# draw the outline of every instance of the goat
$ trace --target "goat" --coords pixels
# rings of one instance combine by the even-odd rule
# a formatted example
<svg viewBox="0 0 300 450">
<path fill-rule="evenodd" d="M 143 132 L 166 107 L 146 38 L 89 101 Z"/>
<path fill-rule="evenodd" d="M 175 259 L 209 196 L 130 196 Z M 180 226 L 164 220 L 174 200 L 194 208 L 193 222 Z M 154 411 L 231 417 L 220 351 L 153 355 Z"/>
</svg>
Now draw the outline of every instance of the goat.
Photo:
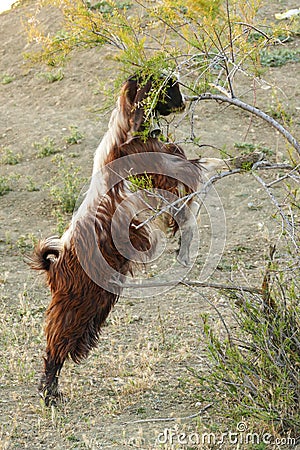
<svg viewBox="0 0 300 450">
<path fill-rule="evenodd" d="M 70 225 L 61 238 L 51 237 L 40 241 L 29 259 L 29 263 L 33 269 L 45 272 L 52 298 L 46 313 L 45 331 L 47 343 L 44 361 L 44 369 L 39 386 L 39 391 L 46 405 L 55 404 L 61 395 L 58 389 L 58 378 L 65 361 L 69 356 L 76 364 L 86 358 L 91 349 L 97 345 L 101 328 L 122 290 L 122 283 L 126 274 L 132 273 L 136 261 L 141 262 L 143 257 L 136 259 L 133 254 L 137 253 L 149 257 L 155 253 L 156 240 L 151 231 L 151 225 L 143 223 L 143 217 L 136 214 L 145 209 L 145 203 L 141 195 L 135 195 L 130 191 L 126 178 L 132 169 L 139 174 L 145 171 L 151 174 L 153 187 L 177 197 L 196 191 L 201 183 L 202 160 L 190 162 L 186 157 L 182 148 L 172 143 L 163 143 L 154 135 L 145 136 L 146 124 L 145 102 L 153 89 L 153 79 L 142 84 L 137 76 L 128 79 L 123 86 L 115 109 L 112 114 L 107 131 L 94 156 L 93 177 L 83 203 L 74 215 Z M 155 114 L 169 115 L 172 111 L 184 109 L 184 101 L 177 82 L 169 78 L 163 89 L 157 93 L 154 110 Z M 189 254 L 190 228 L 188 223 L 186 230 L 185 250 L 179 257 L 184 264 L 188 263 Z M 128 238 L 116 244 L 114 236 L 122 233 L 124 222 L 128 224 Z M 181 223 L 175 220 L 170 224 L 174 231 L 182 224 L 186 215 L 184 211 Z"/>
</svg>

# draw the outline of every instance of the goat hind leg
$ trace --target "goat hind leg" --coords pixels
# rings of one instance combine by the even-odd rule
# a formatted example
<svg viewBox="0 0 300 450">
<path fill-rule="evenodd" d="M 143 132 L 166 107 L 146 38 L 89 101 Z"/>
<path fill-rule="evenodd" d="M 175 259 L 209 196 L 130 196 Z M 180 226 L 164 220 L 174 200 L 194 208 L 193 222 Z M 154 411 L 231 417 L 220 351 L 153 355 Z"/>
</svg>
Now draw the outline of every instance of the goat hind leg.
<svg viewBox="0 0 300 450">
<path fill-rule="evenodd" d="M 64 362 L 55 362 L 51 356 L 49 352 L 47 352 L 47 355 L 44 359 L 44 373 L 42 374 L 38 388 L 39 393 L 43 399 L 46 406 L 56 405 L 58 401 L 62 400 L 62 395 L 58 389 L 58 378 Z"/>
</svg>

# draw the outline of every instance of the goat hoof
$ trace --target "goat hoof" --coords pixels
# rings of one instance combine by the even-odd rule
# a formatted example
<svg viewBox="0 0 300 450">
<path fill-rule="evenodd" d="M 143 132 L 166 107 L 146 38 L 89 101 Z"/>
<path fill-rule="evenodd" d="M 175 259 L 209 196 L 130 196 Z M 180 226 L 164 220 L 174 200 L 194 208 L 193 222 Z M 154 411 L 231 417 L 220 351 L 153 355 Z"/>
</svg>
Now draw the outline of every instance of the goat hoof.
<svg viewBox="0 0 300 450">
<path fill-rule="evenodd" d="M 177 255 L 177 260 L 182 266 L 187 267 L 191 267 L 192 265 L 192 263 L 189 257 L 183 257 L 179 255 Z"/>
<path fill-rule="evenodd" d="M 44 390 L 39 390 L 39 392 L 40 396 L 44 403 L 46 407 L 52 407 L 52 406 L 56 407 L 63 402 L 64 398 L 63 394 L 61 392 L 57 392 L 53 393 L 54 392 L 50 392 L 46 389 L 42 389 Z"/>
<path fill-rule="evenodd" d="M 63 399 L 64 399 L 63 395 L 60 393 L 59 393 L 54 396 L 55 395 L 42 394 L 41 392 L 41 397 L 46 407 L 58 407 L 59 405 L 59 404 L 63 403 Z"/>
</svg>

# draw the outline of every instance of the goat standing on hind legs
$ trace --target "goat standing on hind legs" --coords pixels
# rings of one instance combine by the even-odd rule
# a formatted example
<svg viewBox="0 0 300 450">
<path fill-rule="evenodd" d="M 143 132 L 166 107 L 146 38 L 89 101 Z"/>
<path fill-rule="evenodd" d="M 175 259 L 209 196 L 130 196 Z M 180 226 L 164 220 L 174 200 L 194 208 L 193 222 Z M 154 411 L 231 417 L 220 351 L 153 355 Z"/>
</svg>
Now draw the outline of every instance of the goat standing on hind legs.
<svg viewBox="0 0 300 450">
<path fill-rule="evenodd" d="M 122 291 L 122 283 L 126 274 L 132 273 L 136 261 L 143 261 L 143 257 L 135 258 L 135 252 L 144 256 L 146 261 L 155 253 L 156 241 L 151 232 L 151 227 L 136 214 L 146 208 L 142 195 L 133 195 L 129 188 L 126 179 L 132 168 L 131 162 L 142 157 L 141 162 L 136 165 L 135 173 L 142 174 L 146 171 L 151 174 L 153 187 L 179 197 L 197 190 L 201 184 L 201 172 L 203 161 L 188 161 L 182 149 L 173 143 L 164 144 L 155 135 L 141 136 L 146 127 L 144 105 L 153 88 L 153 80 L 149 80 L 142 85 L 137 77 L 132 77 L 123 86 L 116 108 L 113 112 L 109 124 L 109 128 L 98 148 L 95 155 L 92 181 L 82 204 L 74 215 L 70 225 L 61 238 L 52 237 L 39 242 L 29 262 L 32 268 L 46 273 L 47 281 L 51 291 L 52 299 L 47 310 L 45 331 L 47 343 L 44 361 L 44 368 L 39 387 L 39 391 L 47 405 L 54 404 L 60 397 L 58 386 L 58 377 L 65 361 L 69 357 L 76 363 L 87 357 L 89 351 L 97 345 L 101 327 Z M 168 79 L 163 90 L 155 92 L 156 100 L 153 110 L 155 114 L 169 115 L 172 111 L 184 109 L 184 102 L 176 80 Z M 185 214 L 171 224 L 175 232 L 178 227 L 183 226 L 182 237 L 187 236 L 181 260 L 186 264 L 189 258 L 190 224 L 182 224 Z M 115 236 L 123 236 L 124 224 L 129 224 L 127 237 L 116 245 Z M 168 164 L 168 175 L 161 169 Z M 119 161 L 118 170 L 112 165 Z M 185 178 L 191 182 L 184 183 Z"/>
</svg>

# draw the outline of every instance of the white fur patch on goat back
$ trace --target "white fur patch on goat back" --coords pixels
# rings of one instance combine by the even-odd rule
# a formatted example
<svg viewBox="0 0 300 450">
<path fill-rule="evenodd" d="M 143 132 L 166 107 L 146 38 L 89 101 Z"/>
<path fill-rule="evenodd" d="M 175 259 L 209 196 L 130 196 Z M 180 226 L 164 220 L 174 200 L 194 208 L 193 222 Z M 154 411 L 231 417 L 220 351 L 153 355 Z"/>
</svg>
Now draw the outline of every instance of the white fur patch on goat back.
<svg viewBox="0 0 300 450">
<path fill-rule="evenodd" d="M 218 158 L 201 158 L 199 161 L 200 166 L 204 169 L 204 173 L 203 171 L 204 176 L 209 177 L 210 177 L 210 175 L 219 171 L 225 170 L 229 170 L 230 168 L 228 161 Z"/>
</svg>

